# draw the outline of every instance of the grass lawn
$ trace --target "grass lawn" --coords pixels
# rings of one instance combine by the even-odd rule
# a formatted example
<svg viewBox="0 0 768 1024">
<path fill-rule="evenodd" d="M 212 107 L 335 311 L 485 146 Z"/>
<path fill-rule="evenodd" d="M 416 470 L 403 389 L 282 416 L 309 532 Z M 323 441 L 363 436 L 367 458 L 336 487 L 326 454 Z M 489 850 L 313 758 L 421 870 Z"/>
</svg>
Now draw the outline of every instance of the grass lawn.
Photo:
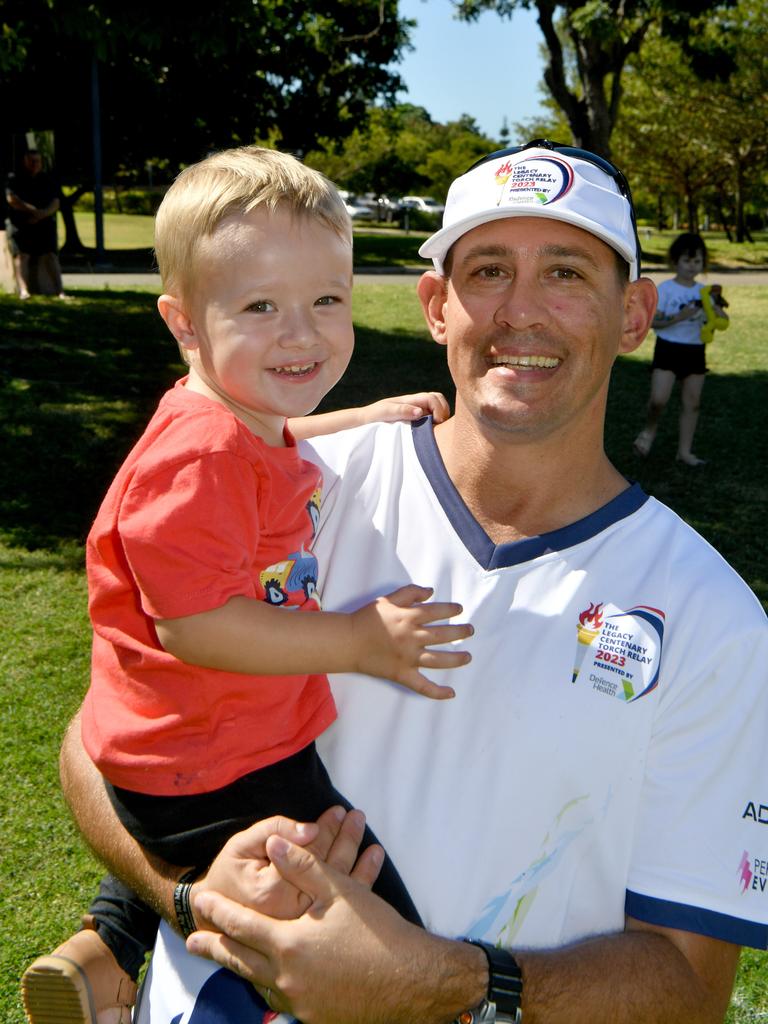
<svg viewBox="0 0 768 1024">
<path fill-rule="evenodd" d="M 89 638 L 81 543 L 107 484 L 163 390 L 180 372 L 175 346 L 154 311 L 154 296 L 147 292 L 78 291 L 70 304 L 34 298 L 25 303 L 0 295 L 0 317 L 4 325 L 0 407 L 5 446 L 0 466 L 0 608 L 4 625 L 1 661 L 6 697 L 1 711 L 4 773 L 1 819 L 4 841 L 0 886 L 0 911 L 5 928 L 0 949 L 0 1024 L 21 1024 L 23 1018 L 17 994 L 19 975 L 34 956 L 53 947 L 75 928 L 100 872 L 77 836 L 58 793 L 56 760 L 61 734 L 84 693 L 88 674 Z M 674 464 L 676 408 L 670 409 L 651 458 L 642 462 L 631 455 L 631 442 L 641 423 L 649 384 L 650 338 L 634 356 L 618 361 L 608 414 L 608 451 L 620 469 L 677 510 L 723 552 L 768 606 L 768 554 L 764 539 L 768 495 L 764 467 L 765 438 L 768 431 L 768 289 L 746 286 L 729 290 L 733 326 L 712 345 L 697 451 L 712 461 L 700 472 Z M 360 404 L 382 396 L 423 387 L 451 390 L 442 350 L 427 339 L 412 287 L 384 284 L 359 287 L 355 299 L 358 345 L 351 369 L 324 406 Z M 768 1017 L 768 958 L 762 953 L 745 953 L 728 1021 L 743 1024 Z"/>
<path fill-rule="evenodd" d="M 103 223 L 105 248 L 110 249 L 151 249 L 153 245 L 153 231 L 154 217 L 145 215 L 105 213 Z M 93 212 L 80 212 L 75 210 L 75 219 L 80 237 L 84 245 L 90 248 L 95 247 L 95 220 Z M 58 232 L 60 246 L 64 241 L 64 229 L 60 215 L 58 221 Z"/>
<path fill-rule="evenodd" d="M 372 230 L 359 226 L 355 231 L 355 265 L 361 267 L 422 265 L 422 261 L 417 252 L 419 246 L 429 233 L 413 231 L 407 234 L 400 229 Z M 150 266 L 153 241 L 153 218 L 145 215 L 119 214 L 105 214 L 104 222 L 105 246 L 112 251 L 139 250 L 143 265 Z M 768 267 L 768 231 L 754 232 L 754 242 L 741 244 L 729 243 L 721 232 L 704 232 L 704 238 L 710 250 L 710 260 L 713 265 L 730 268 Z M 666 265 L 666 252 L 678 232 L 669 230 L 661 232 L 652 229 L 649 235 L 640 231 L 645 269 L 664 269 Z M 91 249 L 95 244 L 94 214 L 76 211 L 75 216 L 82 243 Z M 63 243 L 63 226 L 59 217 L 59 237 Z"/>
<path fill-rule="evenodd" d="M 768 266 L 768 231 L 753 232 L 753 241 L 741 243 L 729 242 L 722 232 L 711 232 L 703 231 L 701 234 L 708 248 L 710 263 L 719 267 L 738 269 L 753 269 Z M 648 234 L 641 229 L 640 235 L 643 254 L 643 264 L 646 269 L 664 269 L 667 265 L 667 253 L 670 245 L 681 232 L 670 230 L 659 232 L 654 229 Z"/>
<path fill-rule="evenodd" d="M 418 255 L 418 247 L 429 234 L 415 231 L 409 233 L 396 229 L 372 231 L 364 228 L 355 228 L 355 262 L 357 266 L 373 267 L 419 265 L 423 262 Z M 152 264 L 153 220 L 152 216 L 127 214 L 104 214 L 104 236 L 111 263 L 123 263 L 128 256 L 143 268 L 150 269 Z M 95 228 L 93 212 L 74 212 L 81 240 L 88 249 L 95 247 Z M 61 245 L 64 240 L 63 225 L 59 217 L 59 239 Z"/>
</svg>

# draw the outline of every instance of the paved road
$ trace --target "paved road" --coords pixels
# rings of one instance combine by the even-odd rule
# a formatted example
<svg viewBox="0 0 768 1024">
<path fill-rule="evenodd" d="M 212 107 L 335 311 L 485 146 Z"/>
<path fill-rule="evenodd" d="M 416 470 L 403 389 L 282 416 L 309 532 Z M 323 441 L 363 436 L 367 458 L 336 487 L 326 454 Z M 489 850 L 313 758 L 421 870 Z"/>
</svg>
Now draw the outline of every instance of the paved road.
<svg viewBox="0 0 768 1024">
<path fill-rule="evenodd" d="M 65 289 L 85 288 L 89 289 L 116 288 L 120 289 L 140 287 L 153 289 L 160 293 L 160 275 L 149 273 L 131 273 L 105 269 L 99 272 L 87 273 L 64 273 L 63 278 Z M 744 285 L 768 285 L 768 270 L 740 270 L 736 271 L 719 270 L 710 272 L 707 279 L 721 283 L 726 288 Z M 415 268 L 404 272 L 397 271 L 361 272 L 355 274 L 355 283 L 398 284 L 414 284 L 421 271 Z M 647 276 L 658 283 L 671 275 L 669 270 L 659 271 L 653 270 L 647 272 Z"/>
</svg>

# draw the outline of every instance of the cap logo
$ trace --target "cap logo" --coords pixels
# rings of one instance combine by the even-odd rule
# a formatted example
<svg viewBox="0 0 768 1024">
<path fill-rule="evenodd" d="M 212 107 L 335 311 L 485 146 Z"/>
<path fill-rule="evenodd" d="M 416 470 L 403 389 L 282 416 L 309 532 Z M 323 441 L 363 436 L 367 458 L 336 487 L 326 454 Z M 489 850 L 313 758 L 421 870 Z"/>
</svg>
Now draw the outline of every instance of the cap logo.
<svg viewBox="0 0 768 1024">
<path fill-rule="evenodd" d="M 568 193 L 574 181 L 574 174 L 571 166 L 560 158 L 548 156 L 524 159 L 516 161 L 506 160 L 498 166 L 495 172 L 495 181 L 502 189 L 497 205 L 528 205 L 535 203 L 546 205 L 557 201 Z"/>
</svg>

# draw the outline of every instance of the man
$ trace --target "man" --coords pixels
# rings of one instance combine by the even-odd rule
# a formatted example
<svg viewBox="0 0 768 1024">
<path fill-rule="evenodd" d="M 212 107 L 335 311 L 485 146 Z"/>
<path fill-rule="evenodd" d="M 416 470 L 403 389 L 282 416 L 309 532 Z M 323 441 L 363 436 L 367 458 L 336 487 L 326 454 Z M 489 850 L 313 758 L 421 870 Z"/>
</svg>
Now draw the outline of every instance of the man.
<svg viewBox="0 0 768 1024">
<path fill-rule="evenodd" d="M 60 298 L 64 298 L 57 242 L 56 214 L 60 206 L 59 189 L 51 177 L 43 171 L 42 155 L 36 150 L 29 150 L 24 155 L 20 173 L 9 177 L 6 197 L 10 212 L 11 233 L 10 238 L 19 297 L 26 300 L 32 291 L 55 294 Z"/>
<path fill-rule="evenodd" d="M 746 587 L 696 533 L 616 471 L 603 452 L 603 429 L 610 370 L 618 353 L 635 350 L 648 330 L 657 298 L 652 282 L 638 277 L 639 255 L 629 189 L 614 167 L 584 151 L 538 143 L 493 154 L 453 183 L 441 228 L 420 250 L 436 264 L 417 286 L 430 332 L 444 346 L 457 391 L 455 415 L 443 425 L 366 427 L 312 443 L 327 487 L 317 549 L 326 571 L 324 606 L 348 609 L 408 579 L 430 579 L 437 599 L 459 599 L 475 629 L 472 667 L 450 679 L 458 696 L 444 708 L 348 676 L 334 684 L 340 719 L 322 743 L 324 760 L 390 849 L 428 928 L 412 927 L 367 890 L 376 866 L 371 854 L 354 862 L 355 818 L 323 824 L 313 852 L 289 823 L 263 823 L 231 841 L 203 882 L 175 886 L 177 908 L 189 929 L 189 900 L 198 926 L 187 947 L 243 975 L 255 989 L 186 954 L 180 938 L 163 926 L 140 1021 L 270 1020 L 268 1006 L 309 1023 L 523 1020 L 527 1023 L 718 1022 L 726 1010 L 742 943 L 767 946 L 768 904 L 762 888 L 768 849 L 756 808 L 766 803 L 765 739 L 768 720 L 766 617 Z M 94 800 L 77 814 L 94 848 L 173 919 L 171 895 L 180 872 L 152 863 L 112 829 Z M 268 887 L 277 874 L 307 895 L 308 909 L 294 921 L 270 918 Z M 71 730 L 65 753 L 65 787 L 76 810 L 91 778 Z"/>
</svg>

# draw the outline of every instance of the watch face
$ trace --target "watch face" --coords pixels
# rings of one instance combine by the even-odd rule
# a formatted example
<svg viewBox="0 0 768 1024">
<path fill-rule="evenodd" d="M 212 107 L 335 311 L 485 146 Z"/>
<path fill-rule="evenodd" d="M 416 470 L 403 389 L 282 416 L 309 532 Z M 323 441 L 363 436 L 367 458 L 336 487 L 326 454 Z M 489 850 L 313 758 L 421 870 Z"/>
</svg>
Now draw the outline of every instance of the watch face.
<svg viewBox="0 0 768 1024">
<path fill-rule="evenodd" d="M 454 1024 L 496 1024 L 522 1024 L 522 1014 L 518 1008 L 512 1015 L 497 1010 L 496 1005 L 488 1000 L 484 1000 L 479 1006 L 472 1010 L 466 1011 L 457 1018 Z"/>
<path fill-rule="evenodd" d="M 495 1010 L 495 1005 L 487 1000 L 483 1000 L 481 1004 L 472 1010 L 469 1010 L 459 1015 L 454 1024 L 492 1024 L 498 1019 Z"/>
</svg>

